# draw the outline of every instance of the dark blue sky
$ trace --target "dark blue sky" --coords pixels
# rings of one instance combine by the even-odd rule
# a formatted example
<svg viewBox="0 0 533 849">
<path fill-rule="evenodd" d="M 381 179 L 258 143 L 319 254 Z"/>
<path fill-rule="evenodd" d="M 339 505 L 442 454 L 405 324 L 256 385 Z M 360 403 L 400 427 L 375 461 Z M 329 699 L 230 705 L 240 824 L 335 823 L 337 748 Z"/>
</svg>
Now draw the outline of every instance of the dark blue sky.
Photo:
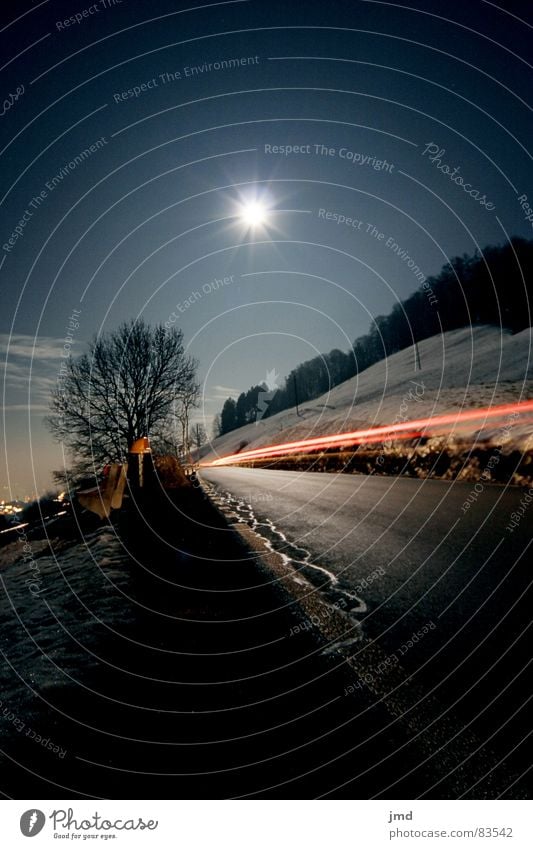
<svg viewBox="0 0 533 849">
<path fill-rule="evenodd" d="M 3 15 L 2 132 L 1 334 L 7 358 L 4 391 L 8 469 L 0 465 L 0 484 L 20 494 L 44 487 L 61 459 L 41 423 L 61 362 L 61 349 L 73 310 L 79 310 L 73 351 L 78 354 L 92 335 L 140 314 L 153 323 L 177 319 L 192 353 L 200 360 L 207 424 L 226 396 L 264 380 L 268 370 L 284 375 L 299 361 L 350 342 L 420 284 L 420 276 L 436 274 L 449 257 L 504 241 L 511 235 L 533 236 L 519 199 L 526 194 L 531 202 L 531 4 L 513 2 L 420 2 L 411 5 L 353 0 L 325 2 L 132 2 L 19 3 Z M 237 216 L 241 201 L 260 196 L 270 209 L 266 227 L 248 231 Z M 450 177 L 467 182 L 471 194 Z"/>
</svg>

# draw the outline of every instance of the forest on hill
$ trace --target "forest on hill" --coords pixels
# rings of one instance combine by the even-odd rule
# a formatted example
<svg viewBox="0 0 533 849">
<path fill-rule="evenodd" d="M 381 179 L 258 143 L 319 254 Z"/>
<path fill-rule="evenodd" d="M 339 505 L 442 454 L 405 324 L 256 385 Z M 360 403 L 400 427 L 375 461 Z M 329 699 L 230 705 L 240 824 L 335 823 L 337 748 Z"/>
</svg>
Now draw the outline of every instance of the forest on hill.
<svg viewBox="0 0 533 849">
<path fill-rule="evenodd" d="M 349 351 L 334 349 L 297 365 L 286 377 L 282 386 L 274 391 L 265 384 L 255 385 L 235 398 L 226 399 L 220 414 L 215 417 L 214 436 L 222 435 L 247 424 L 318 397 L 379 361 L 422 340 L 440 333 L 472 325 L 496 325 L 515 333 L 532 325 L 530 300 L 533 276 L 533 241 L 515 237 L 503 246 L 488 246 L 481 252 L 452 258 L 436 276 L 427 278 L 417 291 L 404 300 L 396 303 L 389 314 L 375 317 L 367 333 L 356 339 Z"/>
</svg>

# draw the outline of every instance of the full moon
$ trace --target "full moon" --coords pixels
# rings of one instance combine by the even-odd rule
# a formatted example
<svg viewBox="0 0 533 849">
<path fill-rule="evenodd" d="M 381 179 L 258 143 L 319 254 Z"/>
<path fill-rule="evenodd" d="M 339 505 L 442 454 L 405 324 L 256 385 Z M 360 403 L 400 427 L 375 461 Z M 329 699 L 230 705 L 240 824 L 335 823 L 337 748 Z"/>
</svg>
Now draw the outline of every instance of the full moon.
<svg viewBox="0 0 533 849">
<path fill-rule="evenodd" d="M 242 208 L 240 214 L 241 220 L 250 227 L 254 227 L 266 222 L 267 216 L 267 209 L 262 203 L 255 201 L 246 203 Z"/>
</svg>

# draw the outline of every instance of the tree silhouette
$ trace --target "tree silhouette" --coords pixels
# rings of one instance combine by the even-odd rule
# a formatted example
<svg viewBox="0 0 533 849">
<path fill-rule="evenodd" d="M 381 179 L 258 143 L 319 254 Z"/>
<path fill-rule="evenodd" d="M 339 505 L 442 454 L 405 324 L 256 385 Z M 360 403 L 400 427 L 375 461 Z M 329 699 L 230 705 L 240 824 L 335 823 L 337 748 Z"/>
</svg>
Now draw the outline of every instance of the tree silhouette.
<svg viewBox="0 0 533 849">
<path fill-rule="evenodd" d="M 191 429 L 189 436 L 189 441 L 196 449 L 200 449 L 204 445 L 207 443 L 208 439 L 206 431 L 204 425 L 200 423 L 196 423 Z"/>
<path fill-rule="evenodd" d="M 190 385 L 176 400 L 174 407 L 174 416 L 179 423 L 181 428 L 181 450 L 187 458 L 189 454 L 191 442 L 189 428 L 189 420 L 192 409 L 198 406 L 199 402 L 200 392 L 199 384 L 192 381 Z"/>
<path fill-rule="evenodd" d="M 173 416 L 193 389 L 197 363 L 184 350 L 182 330 L 174 328 L 167 330 L 161 325 L 152 328 L 142 320 L 130 320 L 108 334 L 94 337 L 87 352 L 76 359 L 68 357 L 52 394 L 51 414 L 47 419 L 47 425 L 57 440 L 63 443 L 74 459 L 76 471 L 97 467 L 103 464 L 123 459 L 133 441 L 142 436 L 149 436 L 153 447 L 170 445 L 174 425 Z"/>
</svg>

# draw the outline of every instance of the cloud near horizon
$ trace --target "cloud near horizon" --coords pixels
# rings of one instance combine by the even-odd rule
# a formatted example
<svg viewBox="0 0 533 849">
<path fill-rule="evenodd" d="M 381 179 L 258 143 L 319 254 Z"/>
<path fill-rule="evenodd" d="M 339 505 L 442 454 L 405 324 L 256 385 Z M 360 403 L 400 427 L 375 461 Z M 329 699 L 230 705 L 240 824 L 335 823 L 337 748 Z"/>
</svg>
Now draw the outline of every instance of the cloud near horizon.
<svg viewBox="0 0 533 849">
<path fill-rule="evenodd" d="M 0 352 L 3 362 L 3 399 L 9 393 L 9 402 L 3 404 L 5 412 L 18 413 L 25 410 L 35 414 L 48 412 L 49 406 L 50 392 L 55 385 L 62 360 L 61 355 L 64 343 L 64 338 L 46 337 L 34 337 L 29 335 L 0 333 Z"/>
</svg>

